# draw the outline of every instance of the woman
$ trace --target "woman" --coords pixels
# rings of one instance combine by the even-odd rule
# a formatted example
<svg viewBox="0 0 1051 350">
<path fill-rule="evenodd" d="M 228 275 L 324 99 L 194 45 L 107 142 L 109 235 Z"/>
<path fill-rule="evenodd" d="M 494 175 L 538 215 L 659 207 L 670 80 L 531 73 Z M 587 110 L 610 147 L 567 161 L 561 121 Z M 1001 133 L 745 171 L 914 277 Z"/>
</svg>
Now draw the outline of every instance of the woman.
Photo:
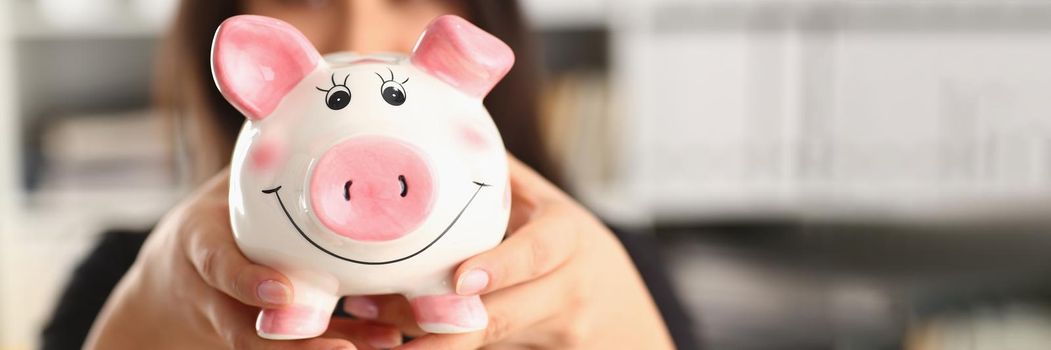
<svg viewBox="0 0 1051 350">
<path fill-rule="evenodd" d="M 432 349 L 515 348 L 600 348 L 663 349 L 673 346 L 664 322 L 631 259 L 616 237 L 598 220 L 542 176 L 555 174 L 543 154 L 536 124 L 538 83 L 536 63 L 516 8 L 512 2 L 480 0 L 466 1 L 410 0 L 359 1 L 327 0 L 246 0 L 240 1 L 184 0 L 160 67 L 163 85 L 162 104 L 174 112 L 175 130 L 179 130 L 199 189 L 164 217 L 142 246 L 138 257 L 108 298 L 92 329 L 85 346 L 90 349 L 194 349 L 215 348 L 258 349 L 368 349 L 377 348 Z M 519 56 L 515 68 L 485 101 L 503 136 L 511 157 L 513 212 L 508 236 L 498 247 L 467 260 L 455 272 L 457 294 L 481 295 L 491 317 L 486 331 L 464 334 L 424 334 L 414 323 L 407 302 L 399 296 L 350 297 L 343 304 L 343 310 L 356 318 L 334 318 L 327 333 L 316 339 L 276 342 L 257 337 L 253 321 L 259 307 L 279 307 L 289 302 L 294 291 L 285 277 L 272 269 L 249 262 L 233 244 L 228 215 L 226 162 L 243 117 L 225 102 L 212 85 L 207 58 L 212 34 L 222 19 L 242 12 L 279 18 L 299 28 L 321 52 L 410 52 L 417 35 L 432 18 L 450 13 L 465 17 L 507 42 Z M 402 346 L 403 335 L 416 338 Z"/>
</svg>

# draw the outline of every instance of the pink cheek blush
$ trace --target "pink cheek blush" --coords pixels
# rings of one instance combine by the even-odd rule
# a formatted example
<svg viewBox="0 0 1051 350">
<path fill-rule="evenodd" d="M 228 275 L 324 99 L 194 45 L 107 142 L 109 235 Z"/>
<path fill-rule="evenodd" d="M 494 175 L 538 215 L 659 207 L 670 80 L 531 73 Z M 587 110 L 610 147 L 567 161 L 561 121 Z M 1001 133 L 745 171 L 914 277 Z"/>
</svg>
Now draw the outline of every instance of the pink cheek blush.
<svg viewBox="0 0 1051 350">
<path fill-rule="evenodd" d="M 257 144 L 249 154 L 249 163 L 254 170 L 263 171 L 267 171 L 272 170 L 280 166 L 280 160 L 284 157 L 285 153 L 284 147 L 280 143 L 275 140 L 262 140 Z"/>
<path fill-rule="evenodd" d="M 488 149 L 490 143 L 487 137 L 475 127 L 471 125 L 465 124 L 460 126 L 459 127 L 459 135 L 462 141 L 470 150 L 481 151 Z"/>
</svg>

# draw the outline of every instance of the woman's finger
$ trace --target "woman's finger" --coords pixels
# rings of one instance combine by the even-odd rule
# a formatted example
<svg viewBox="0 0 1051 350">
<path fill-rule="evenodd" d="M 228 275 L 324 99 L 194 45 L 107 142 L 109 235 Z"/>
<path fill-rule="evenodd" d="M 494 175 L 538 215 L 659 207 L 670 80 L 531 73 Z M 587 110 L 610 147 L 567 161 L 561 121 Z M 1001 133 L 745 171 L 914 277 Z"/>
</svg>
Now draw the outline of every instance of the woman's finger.
<svg viewBox="0 0 1051 350">
<path fill-rule="evenodd" d="M 511 193 L 511 206 L 507 230 L 508 235 L 512 234 L 531 220 L 536 212 L 540 203 L 534 192 L 526 185 L 522 179 L 512 176 L 509 180 L 509 189 Z"/>
<path fill-rule="evenodd" d="M 406 335 L 413 336 L 419 336 L 426 333 L 418 325 L 414 318 L 411 306 L 404 296 L 395 294 L 388 295 L 354 296 L 347 296 L 343 303 L 343 310 L 357 318 L 391 325 L 397 328 Z"/>
<path fill-rule="evenodd" d="M 224 296 L 227 300 L 223 303 L 224 307 L 215 308 L 215 312 L 207 313 L 210 319 L 224 341 L 231 349 L 258 350 L 352 350 L 357 348 L 353 343 L 345 339 L 323 337 L 300 340 L 270 340 L 259 337 L 254 327 L 255 310 Z"/>
<path fill-rule="evenodd" d="M 197 208 L 188 209 L 191 214 L 187 214 L 180 232 L 187 258 L 208 285 L 218 289 L 247 305 L 266 308 L 281 307 L 292 302 L 292 285 L 284 274 L 268 267 L 249 262 L 234 243 L 230 222 L 229 207 L 226 201 L 226 191 L 229 181 L 229 171 L 224 171 L 204 186 Z"/>
<path fill-rule="evenodd" d="M 238 249 L 232 238 L 228 216 L 216 217 L 203 217 L 199 216 L 192 219 L 195 224 L 186 224 L 186 242 L 185 251 L 186 255 L 203 280 L 208 284 L 245 304 L 269 308 L 278 307 L 291 303 L 293 290 L 290 282 L 284 275 L 273 269 L 249 262 Z"/>
<path fill-rule="evenodd" d="M 508 154 L 509 172 L 510 180 L 512 184 L 512 189 L 526 192 L 538 199 L 558 199 L 567 197 L 560 189 L 534 170 L 516 158 Z"/>
<path fill-rule="evenodd" d="M 184 253 L 203 280 L 208 284 L 245 304 L 261 307 L 278 307 L 288 304 L 292 299 L 293 290 L 289 281 L 284 275 L 273 269 L 249 262 L 238 249 L 233 239 L 225 193 L 228 181 L 228 173 L 224 172 L 211 180 L 203 187 L 202 192 L 190 207 L 183 208 L 179 237 Z"/>
<path fill-rule="evenodd" d="M 402 334 L 396 327 L 371 321 L 340 318 L 335 318 L 331 321 L 328 330 L 320 337 L 327 338 L 347 339 L 357 345 L 359 349 L 363 350 L 380 349 L 388 349 L 393 348 L 402 344 Z"/>
<path fill-rule="evenodd" d="M 455 292 L 461 295 L 473 295 L 482 294 L 508 287 L 543 276 L 569 260 L 578 248 L 580 237 L 575 223 L 564 215 L 550 216 L 539 215 L 536 219 L 526 224 L 496 247 L 473 257 L 462 263 L 458 268 L 455 275 Z M 544 208 L 556 210 L 572 210 L 570 209 Z"/>
<path fill-rule="evenodd" d="M 561 271 L 544 276 L 530 283 L 506 289 L 482 296 L 489 316 L 488 326 L 485 330 L 476 332 L 459 334 L 426 334 L 396 349 L 403 350 L 431 349 L 440 350 L 458 350 L 475 349 L 496 342 L 554 316 L 567 309 L 575 299 L 569 295 L 576 284 L 570 279 L 571 273 Z"/>
<path fill-rule="evenodd" d="M 300 340 L 270 340 L 259 337 L 255 329 L 255 319 L 259 309 L 245 305 L 206 285 L 199 283 L 198 290 L 199 299 L 197 304 L 220 337 L 229 348 L 242 350 L 332 350 L 336 349 L 347 350 L 357 349 L 349 340 L 323 337 Z"/>
</svg>

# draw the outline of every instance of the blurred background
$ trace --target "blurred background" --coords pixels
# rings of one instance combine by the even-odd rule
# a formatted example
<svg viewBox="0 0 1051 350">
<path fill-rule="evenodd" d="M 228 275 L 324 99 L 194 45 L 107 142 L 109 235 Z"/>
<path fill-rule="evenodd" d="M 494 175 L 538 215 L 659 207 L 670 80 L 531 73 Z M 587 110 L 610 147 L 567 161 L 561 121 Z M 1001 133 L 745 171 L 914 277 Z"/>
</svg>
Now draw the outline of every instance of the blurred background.
<svg viewBox="0 0 1051 350">
<path fill-rule="evenodd" d="M 564 167 L 570 192 L 614 227 L 658 238 L 652 249 L 666 265 L 699 342 L 712 349 L 1051 349 L 1051 32 L 1051 1 L 623 0 L 523 0 L 544 50 L 548 74 L 543 124 L 550 151 Z M 168 134 L 150 107 L 150 83 L 156 46 L 178 0 L 3 0 L 0 11 L 0 349 L 32 349 L 61 289 L 76 263 L 106 228 L 148 228 L 184 193 Z"/>
</svg>

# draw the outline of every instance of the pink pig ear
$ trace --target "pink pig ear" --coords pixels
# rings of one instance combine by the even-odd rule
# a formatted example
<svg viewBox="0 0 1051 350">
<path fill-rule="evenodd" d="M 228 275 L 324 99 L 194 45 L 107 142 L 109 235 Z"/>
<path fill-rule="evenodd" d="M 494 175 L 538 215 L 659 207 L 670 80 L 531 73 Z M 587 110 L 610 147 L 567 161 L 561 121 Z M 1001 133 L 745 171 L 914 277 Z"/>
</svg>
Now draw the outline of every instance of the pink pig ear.
<svg viewBox="0 0 1051 350">
<path fill-rule="evenodd" d="M 452 15 L 444 15 L 433 20 L 420 37 L 411 57 L 411 62 L 449 84 L 474 97 L 484 97 L 507 74 L 514 62 L 514 55 L 511 49 L 502 41 L 460 17 Z"/>
<path fill-rule="evenodd" d="M 270 115 L 286 94 L 317 66 L 321 56 L 307 39 L 297 30 L 287 23 L 276 19 L 259 16 L 243 15 L 229 18 L 217 29 L 212 48 L 212 70 L 217 86 L 226 99 L 250 119 L 258 120 Z"/>
</svg>

